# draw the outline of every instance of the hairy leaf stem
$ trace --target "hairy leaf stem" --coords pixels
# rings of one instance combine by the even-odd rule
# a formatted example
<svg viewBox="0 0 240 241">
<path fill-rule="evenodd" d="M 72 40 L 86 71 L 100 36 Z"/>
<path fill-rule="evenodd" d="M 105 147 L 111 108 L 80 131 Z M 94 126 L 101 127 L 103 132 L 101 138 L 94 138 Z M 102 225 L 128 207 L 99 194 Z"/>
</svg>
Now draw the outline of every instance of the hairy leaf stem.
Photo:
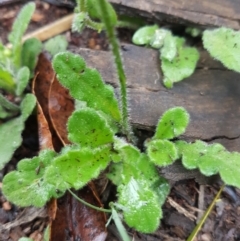
<svg viewBox="0 0 240 241">
<path fill-rule="evenodd" d="M 130 123 L 129 125 L 128 113 L 127 94 L 126 77 L 120 52 L 118 41 L 116 37 L 115 28 L 115 24 L 112 20 L 108 11 L 107 4 L 106 0 L 99 0 L 99 2 L 101 13 L 102 21 L 105 26 L 110 45 L 111 45 L 114 58 L 120 85 L 121 97 L 121 101 L 122 123 L 123 134 L 127 136 L 128 140 L 134 142 L 134 138 L 132 133 Z"/>
<path fill-rule="evenodd" d="M 85 0 L 76 0 L 78 11 L 79 12 L 86 12 L 86 5 Z"/>
</svg>

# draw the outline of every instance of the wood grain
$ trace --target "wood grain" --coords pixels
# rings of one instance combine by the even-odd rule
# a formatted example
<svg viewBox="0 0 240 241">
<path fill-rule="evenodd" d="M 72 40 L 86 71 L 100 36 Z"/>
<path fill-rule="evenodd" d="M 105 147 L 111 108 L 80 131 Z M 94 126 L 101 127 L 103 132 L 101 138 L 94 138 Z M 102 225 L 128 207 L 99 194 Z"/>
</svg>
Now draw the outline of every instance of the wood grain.
<svg viewBox="0 0 240 241">
<path fill-rule="evenodd" d="M 192 76 L 179 83 L 175 84 L 172 89 L 166 89 L 162 84 L 162 77 L 159 66 L 160 64 L 158 51 L 142 47 L 124 44 L 122 53 L 123 55 L 128 83 L 128 94 L 130 106 L 130 112 L 131 122 L 137 127 L 141 129 L 153 130 L 163 112 L 172 107 L 177 106 L 183 106 L 190 113 L 191 121 L 183 138 L 189 140 L 201 139 L 208 141 L 216 140 L 219 142 L 223 142 L 228 149 L 233 150 L 240 151 L 240 142 L 239 138 L 240 132 L 240 74 L 235 72 L 226 70 L 220 63 L 211 59 L 206 52 L 201 52 L 201 57 L 196 71 Z M 112 57 L 110 52 L 100 51 L 95 51 L 87 49 L 71 49 L 72 52 L 78 53 L 85 58 L 88 66 L 98 69 L 106 82 L 113 85 L 118 93 L 118 84 L 114 67 L 112 63 Z"/>
<path fill-rule="evenodd" d="M 116 8 L 120 12 L 124 14 L 128 14 L 145 17 L 155 21 L 172 23 L 183 24 L 193 24 L 198 26 L 211 27 L 216 27 L 223 26 L 230 27 L 236 29 L 240 28 L 239 22 L 240 18 L 240 1 L 236 0 L 201 0 L 203 1 L 193 0 L 190 1 L 186 0 L 177 1 L 171 0 L 168 1 L 164 0 L 147 0 L 149 1 L 141 0 L 109 0 Z"/>
</svg>

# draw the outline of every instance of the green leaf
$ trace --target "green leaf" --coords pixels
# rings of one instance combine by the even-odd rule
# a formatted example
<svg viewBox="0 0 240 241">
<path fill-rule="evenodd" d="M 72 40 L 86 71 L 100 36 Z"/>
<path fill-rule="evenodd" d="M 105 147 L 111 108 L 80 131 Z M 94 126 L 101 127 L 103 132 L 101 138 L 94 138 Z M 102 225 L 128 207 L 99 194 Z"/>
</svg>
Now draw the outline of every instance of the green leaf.
<svg viewBox="0 0 240 241">
<path fill-rule="evenodd" d="M 95 149 L 87 148 L 83 148 L 79 150 L 72 150 L 65 153 L 61 155 L 54 159 L 52 166 L 47 169 L 45 177 L 48 183 L 50 183 L 55 186 L 56 189 L 63 192 L 67 189 L 72 187 L 76 189 L 76 190 L 81 188 L 87 184 L 90 181 L 95 178 L 99 175 L 101 171 L 105 169 L 110 161 L 110 146 L 102 146 L 101 148 Z"/>
<path fill-rule="evenodd" d="M 177 55 L 177 38 L 175 37 L 173 37 L 172 33 L 170 31 L 164 30 L 166 31 L 164 39 L 164 44 L 160 51 L 160 56 L 162 60 L 163 58 L 171 62 L 171 61 L 175 60 L 174 59 Z"/>
<path fill-rule="evenodd" d="M 113 133 L 111 129 L 107 124 L 106 120 L 99 115 L 94 109 L 88 108 L 83 109 L 74 112 L 69 119 L 67 124 L 69 135 L 68 133 L 68 138 L 70 141 L 78 144 L 82 147 L 89 147 L 93 148 L 98 147 L 102 145 L 108 144 L 113 142 Z"/>
<path fill-rule="evenodd" d="M 45 205 L 48 200 L 52 197 L 57 197 L 55 187 L 47 182 L 44 177 L 45 170 L 51 162 L 56 153 L 50 150 L 46 150 L 41 152 L 39 156 L 31 159 L 24 159 L 19 162 L 17 166 L 17 170 L 9 173 L 3 178 L 3 188 L 2 186 L 3 193 L 7 199 L 15 204 L 23 207 L 32 205 L 37 207 L 41 207 Z"/>
<path fill-rule="evenodd" d="M 179 158 L 177 149 L 174 144 L 174 143 L 167 140 L 153 140 L 155 141 L 150 141 L 147 146 L 147 153 L 151 161 L 156 165 L 161 166 L 165 166 L 170 165 L 176 160 Z"/>
<path fill-rule="evenodd" d="M 152 47 L 158 49 L 160 49 L 163 45 L 165 41 L 166 36 L 170 34 L 171 36 L 171 32 L 169 30 L 163 29 L 159 29 L 155 30 L 154 34 L 150 41 L 151 48 Z M 169 49 L 170 51 L 173 49 Z"/>
<path fill-rule="evenodd" d="M 159 204 L 157 194 L 150 189 L 146 183 L 142 180 L 137 180 L 132 177 L 129 182 L 125 185 L 121 185 L 118 189 L 119 195 L 119 203 L 124 206 L 124 218 L 128 226 L 132 227 L 141 232 L 146 233 L 151 233 L 155 231 L 158 227 L 160 222 L 160 218 L 162 217 L 162 211 Z"/>
<path fill-rule="evenodd" d="M 23 92 L 27 86 L 28 82 L 29 84 L 30 76 L 30 71 L 28 67 L 25 66 L 20 69 L 19 70 L 17 74 L 17 83 L 16 94 L 17 96 L 21 96 Z"/>
<path fill-rule="evenodd" d="M 56 54 L 61 52 L 66 51 L 68 44 L 68 43 L 65 36 L 61 35 L 59 35 L 52 38 L 45 42 L 44 47 L 46 51 L 48 51 L 51 55 L 52 56 L 56 55 Z"/>
<path fill-rule="evenodd" d="M 14 54 L 13 57 L 13 61 L 16 67 L 19 68 L 21 65 L 21 58 L 22 40 L 23 34 L 24 34 L 26 30 L 31 19 L 31 17 L 33 13 L 35 10 L 35 3 L 31 2 L 31 3 L 26 4 L 21 10 L 14 22 L 12 27 L 12 31 L 9 35 L 8 37 L 9 41 L 12 45 L 12 50 Z"/>
<path fill-rule="evenodd" d="M 137 30 L 134 34 L 132 38 L 132 42 L 137 45 L 146 45 L 150 43 L 153 38 L 155 34 L 155 31 L 159 28 L 158 25 L 154 25 L 150 26 L 145 26 Z"/>
<path fill-rule="evenodd" d="M 222 27 L 217 29 L 211 30 L 205 30 L 203 33 L 203 44 L 205 49 L 210 53 L 212 57 L 220 61 L 228 68 L 235 71 L 240 72 L 240 32 L 229 28 Z"/>
<path fill-rule="evenodd" d="M 69 52 L 60 53 L 55 56 L 53 62 L 53 66 L 58 78 L 62 85 L 70 90 L 70 94 L 75 98 L 81 101 L 85 101 L 89 107 L 93 108 L 96 110 L 100 110 L 107 115 L 117 122 L 121 122 L 121 116 L 117 100 L 115 99 L 113 88 L 109 85 L 104 84 L 100 75 L 98 71 L 94 69 L 87 68 L 85 65 L 85 61 L 79 56 L 73 54 Z"/>
<path fill-rule="evenodd" d="M 5 70 L 4 69 L 0 67 L 0 88 L 1 88 L 11 93 L 14 93 L 16 85 L 13 77 L 9 71 Z"/>
<path fill-rule="evenodd" d="M 141 154 L 138 149 L 120 139 L 115 138 L 115 151 L 118 151 L 123 163 L 116 163 L 112 164 L 108 177 L 118 186 L 119 199 L 118 202 L 120 207 L 122 207 L 124 218 L 127 224 L 141 232 L 149 233 L 155 231 L 159 225 L 159 221 L 162 216 L 162 212 L 160 206 L 164 203 L 169 191 L 169 186 L 165 179 L 161 178 L 156 170 L 154 164 L 150 162 L 148 158 L 145 154 Z"/>
<path fill-rule="evenodd" d="M 194 143 L 187 143 L 183 141 L 180 141 L 176 142 L 176 145 L 179 150 L 179 152 L 182 156 L 182 162 L 185 168 L 189 169 L 193 169 L 202 167 L 200 170 L 204 175 L 209 176 L 217 173 L 219 169 L 219 164 L 217 160 L 222 153 L 226 151 L 224 147 L 223 146 L 219 144 L 215 144 L 209 145 L 202 141 L 198 140 Z"/>
<path fill-rule="evenodd" d="M 0 125 L 0 136 L 5 138 L 0 138 L 0 169 L 2 169 L 6 163 L 10 160 L 16 149 L 20 146 L 22 142 L 22 138 L 21 134 L 24 128 L 24 123 L 25 121 L 29 116 L 31 114 L 36 103 L 36 99 L 34 95 L 30 94 L 27 94 L 21 103 L 21 116 L 18 117 L 10 120 Z"/>
<path fill-rule="evenodd" d="M 188 125 L 189 121 L 190 118 L 188 113 L 184 108 L 180 107 L 175 107 L 166 111 L 162 116 L 157 125 L 156 132 L 153 138 L 156 139 L 172 139 L 184 133 Z"/>
<path fill-rule="evenodd" d="M 161 60 L 162 60 L 161 66 L 164 76 L 164 85 L 168 88 L 170 88 L 174 85 L 172 84 L 178 82 L 185 78 L 189 77 L 194 71 L 197 64 L 197 62 L 199 58 L 199 54 L 196 48 L 190 47 L 183 47 L 184 41 L 182 38 L 176 37 L 175 36 L 177 48 L 177 54 L 175 58 L 171 61 L 168 61 L 170 60 L 163 57 L 165 56 L 161 56 Z"/>
<path fill-rule="evenodd" d="M 240 186 L 240 153 L 234 152 L 232 153 L 227 151 L 222 145 L 218 144 L 213 144 L 209 145 L 206 143 L 198 140 L 194 143 L 187 143 L 183 141 L 178 141 L 176 144 L 180 154 L 182 155 L 182 163 L 187 169 L 191 169 L 198 168 L 204 175 L 208 176 L 216 174 L 219 172 L 220 175 L 225 184 L 235 186 L 239 188 Z"/>
<path fill-rule="evenodd" d="M 32 77 L 34 74 L 34 70 L 36 66 L 38 58 L 38 55 L 41 53 L 42 49 L 42 45 L 41 41 L 35 38 L 32 38 L 28 39 L 23 43 L 21 55 L 21 65 L 23 66 L 27 66 L 29 69 Z"/>
</svg>

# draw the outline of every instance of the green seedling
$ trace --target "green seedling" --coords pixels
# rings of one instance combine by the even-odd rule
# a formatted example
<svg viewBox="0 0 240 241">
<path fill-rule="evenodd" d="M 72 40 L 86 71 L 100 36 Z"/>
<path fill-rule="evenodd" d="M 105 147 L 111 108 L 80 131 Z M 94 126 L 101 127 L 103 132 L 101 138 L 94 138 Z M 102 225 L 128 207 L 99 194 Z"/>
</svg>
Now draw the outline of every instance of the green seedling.
<svg viewBox="0 0 240 241">
<path fill-rule="evenodd" d="M 111 20 L 113 15 L 109 3 L 104 0 L 99 0 L 94 2 L 100 14 L 100 23 L 106 29 L 115 59 L 121 90 L 119 101 L 115 96 L 113 88 L 105 84 L 97 70 L 88 68 L 83 58 L 70 52 L 60 53 L 53 58 L 53 67 L 61 84 L 68 89 L 73 98 L 77 101 L 86 103 L 79 109 L 75 110 L 67 122 L 68 138 L 73 144 L 67 146 L 58 154 L 50 150 L 43 150 L 37 157 L 22 160 L 18 163 L 17 170 L 11 172 L 4 177 L 2 190 L 8 200 L 20 206 L 32 206 L 42 207 L 52 197 L 57 198 L 61 196 L 68 190 L 72 193 L 71 189 L 80 189 L 93 179 L 98 177 L 104 169 L 107 177 L 117 186 L 117 197 L 115 202 L 109 204 L 110 209 L 96 209 L 111 213 L 124 241 L 130 240 L 121 222 L 120 213 L 128 226 L 144 233 L 154 232 L 160 224 L 162 213 L 161 207 L 165 201 L 170 189 L 168 182 L 158 174 L 157 168 L 172 164 L 176 159 L 181 159 L 184 166 L 188 169 L 198 169 L 207 176 L 219 173 L 226 184 L 240 187 L 240 168 L 231 168 L 234 166 L 239 167 L 240 154 L 227 152 L 224 147 L 218 144 L 209 145 L 201 141 L 190 143 L 178 140 L 186 130 L 190 120 L 189 115 L 183 107 L 175 107 L 168 110 L 163 114 L 157 124 L 156 131 L 152 138 L 145 143 L 146 151 L 142 153 L 134 143 L 134 137 L 129 123 L 127 111 L 126 79 L 119 49 L 114 30 L 116 22 Z M 187 51 L 188 47 L 183 47 L 184 40 L 175 37 L 176 49 L 169 53 L 164 48 L 165 44 L 163 39 L 163 54 L 168 61 L 174 61 L 181 48 Z M 78 6 L 83 13 L 87 12 L 87 0 L 78 1 Z M 166 37 L 172 33 L 163 31 Z"/>
<path fill-rule="evenodd" d="M 20 145 L 22 141 L 21 134 L 24 128 L 24 124 L 29 115 L 31 114 L 35 106 L 36 100 L 35 96 L 30 94 L 25 95 L 24 92 L 28 84 L 37 60 L 37 57 L 41 50 L 41 42 L 35 39 L 29 39 L 22 45 L 22 37 L 30 21 L 32 15 L 35 9 L 35 3 L 29 3 L 23 8 L 16 19 L 13 24 L 12 31 L 9 35 L 8 38 L 12 48 L 7 47 L 0 43 L 0 88 L 4 90 L 5 92 L 10 94 L 19 98 L 21 103 L 20 107 L 15 104 L 8 101 L 7 98 L 0 93 L 0 120 L 1 118 L 0 133 L 1 137 L 5 136 L 0 141 L 0 168 L 1 170 L 11 158 L 14 152 Z"/>
<path fill-rule="evenodd" d="M 1 122 L 0 129 L 0 135 L 7 138 L 1 138 L 0 142 L 0 169 L 2 169 L 6 163 L 10 160 L 15 150 L 19 147 L 22 142 L 21 134 L 24 128 L 24 124 L 29 115 L 31 114 L 35 106 L 36 100 L 34 95 L 29 94 L 25 95 L 25 90 L 28 85 L 30 80 L 34 75 L 34 71 L 37 61 L 39 53 L 42 51 L 42 43 L 37 39 L 33 38 L 29 39 L 22 43 L 22 39 L 23 35 L 26 30 L 32 15 L 35 9 L 35 3 L 29 3 L 23 7 L 13 24 L 12 31 L 8 37 L 11 47 L 5 46 L 0 43 L 0 88 L 6 92 L 6 95 L 10 94 L 16 97 L 20 100 L 20 107 L 17 105 L 7 100 L 7 98 L 0 93 L 0 118 Z M 58 36 L 45 43 L 44 48 L 50 51 L 52 56 L 61 51 L 65 51 L 67 44 L 66 39 L 62 36 Z"/>
<path fill-rule="evenodd" d="M 199 56 L 197 49 L 193 47 L 189 47 L 185 46 L 185 39 L 183 38 L 173 36 L 171 32 L 166 29 L 159 29 L 157 25 L 147 26 L 143 27 L 136 31 L 132 39 L 133 43 L 137 45 L 149 45 L 154 48 L 159 49 L 160 53 L 161 67 L 164 77 L 163 82 L 166 88 L 172 88 L 174 83 L 179 82 L 184 79 L 192 75 L 196 67 Z"/>
</svg>

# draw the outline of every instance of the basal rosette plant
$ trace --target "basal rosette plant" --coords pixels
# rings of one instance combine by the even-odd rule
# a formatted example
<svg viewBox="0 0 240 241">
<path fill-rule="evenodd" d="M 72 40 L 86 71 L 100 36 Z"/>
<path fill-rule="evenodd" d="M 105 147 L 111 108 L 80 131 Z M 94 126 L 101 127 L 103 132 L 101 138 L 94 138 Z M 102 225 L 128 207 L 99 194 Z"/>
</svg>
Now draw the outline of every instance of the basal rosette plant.
<svg viewBox="0 0 240 241">
<path fill-rule="evenodd" d="M 53 60 L 53 67 L 61 84 L 68 89 L 74 99 L 85 102 L 86 106 L 74 111 L 67 123 L 68 138 L 73 144 L 63 148 L 59 154 L 49 150 L 41 151 L 38 157 L 22 160 L 18 163 L 17 170 L 11 172 L 4 177 L 2 190 L 8 200 L 20 206 L 32 206 L 40 207 L 53 197 L 58 198 L 71 189 L 80 189 L 93 179 L 98 177 L 100 173 L 108 167 L 105 175 L 117 186 L 117 200 L 110 204 L 111 209 L 106 211 L 112 212 L 113 219 L 123 228 L 119 222 L 120 218 L 116 212 L 121 212 L 127 225 L 143 233 L 152 233 L 159 227 L 162 214 L 161 207 L 165 201 L 170 189 L 168 182 L 158 174 L 157 169 L 171 164 L 178 159 L 182 160 L 183 165 L 188 169 L 198 169 L 207 176 L 219 173 L 226 184 L 240 187 L 240 168 L 231 168 L 240 166 L 240 153 L 229 153 L 224 147 L 219 144 L 208 145 L 207 143 L 200 141 L 189 143 L 179 140 L 180 136 L 185 132 L 191 118 L 183 107 L 175 107 L 168 110 L 162 115 L 156 127 L 156 131 L 153 137 L 145 143 L 146 151 L 142 153 L 134 143 L 134 139 L 129 122 L 127 112 L 126 80 L 118 45 L 114 32 L 115 20 L 112 7 L 104 0 L 98 0 L 96 4 L 100 12 L 100 22 L 107 32 L 115 59 L 121 89 L 119 101 L 115 96 L 113 87 L 104 83 L 99 72 L 95 69 L 88 68 L 83 58 L 70 52 L 58 53 Z M 87 1 L 80 1 L 78 7 L 83 16 L 90 17 L 86 12 Z M 165 53 L 169 59 L 173 58 L 175 50 L 169 53 Z M 124 232 L 124 240 L 130 240 Z"/>
</svg>

